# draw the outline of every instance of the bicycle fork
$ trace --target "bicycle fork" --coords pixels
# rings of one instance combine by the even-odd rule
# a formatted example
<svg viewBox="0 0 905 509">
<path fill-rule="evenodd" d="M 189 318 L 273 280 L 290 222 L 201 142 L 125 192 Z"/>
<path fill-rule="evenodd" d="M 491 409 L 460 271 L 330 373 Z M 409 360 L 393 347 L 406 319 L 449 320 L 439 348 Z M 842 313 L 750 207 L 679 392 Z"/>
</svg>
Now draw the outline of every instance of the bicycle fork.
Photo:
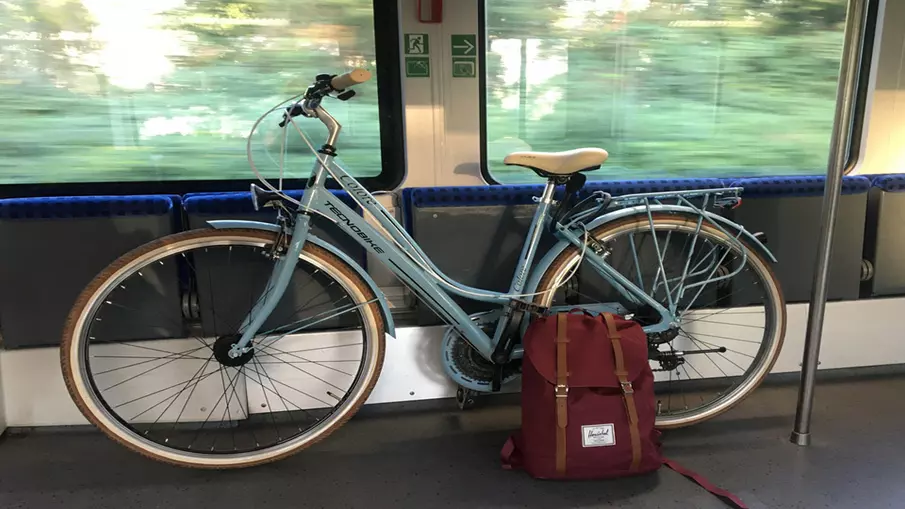
<svg viewBox="0 0 905 509">
<path fill-rule="evenodd" d="M 274 255 L 278 257 L 264 291 L 243 321 L 240 328 L 242 332 L 239 341 L 233 345 L 228 353 L 230 358 L 237 358 L 251 350 L 250 344 L 252 339 L 273 311 L 285 292 L 289 284 L 310 230 L 310 217 L 306 214 L 298 214 L 292 227 L 291 240 L 283 254 L 275 250 Z"/>
</svg>

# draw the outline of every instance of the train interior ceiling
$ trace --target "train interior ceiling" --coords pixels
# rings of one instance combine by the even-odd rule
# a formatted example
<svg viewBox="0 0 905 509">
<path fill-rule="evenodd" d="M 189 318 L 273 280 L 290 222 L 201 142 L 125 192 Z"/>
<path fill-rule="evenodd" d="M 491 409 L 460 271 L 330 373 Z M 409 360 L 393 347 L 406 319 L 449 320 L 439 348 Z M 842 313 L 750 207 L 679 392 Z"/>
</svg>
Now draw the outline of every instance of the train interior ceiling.
<svg viewBox="0 0 905 509">
<path fill-rule="evenodd" d="M 745 497 L 752 507 L 900 507 L 905 491 L 890 474 L 905 466 L 891 450 L 900 413 L 889 400 L 904 382 L 905 350 L 897 320 L 905 305 L 905 24 L 905 0 L 659 0 L 447 0 L 151 0 L 147 2 L 12 0 L 0 2 L 0 430 L 0 507 L 61 507 L 60 493 L 72 495 L 69 507 L 104 507 L 130 496 L 142 508 L 158 483 L 157 501 L 175 507 L 205 507 L 203 483 L 228 488 L 215 472 L 190 473 L 188 492 L 177 488 L 182 475 L 104 442 L 72 398 L 61 372 L 61 347 L 75 300 L 100 272 L 124 254 L 170 235 L 211 227 L 209 221 L 277 221 L 277 207 L 257 208 L 248 186 L 270 184 L 296 201 L 309 183 L 315 154 L 329 154 L 399 222 L 405 233 L 447 277 L 469 287 L 508 292 L 548 177 L 504 160 L 511 152 L 558 152 L 598 146 L 609 153 L 601 167 L 589 171 L 577 197 L 629 195 L 742 188 L 740 206 L 714 209 L 717 217 L 757 235 L 777 261 L 771 265 L 785 304 L 785 340 L 764 385 L 738 406 L 706 423 L 664 433 L 665 451 Z M 518 425 L 518 383 L 483 397 L 467 413 L 454 410 L 462 392 L 443 365 L 448 322 L 382 263 L 381 251 L 368 250 L 337 222 L 314 219 L 311 231 L 362 272 L 387 307 L 385 366 L 364 407 L 347 428 L 271 473 L 251 472 L 249 502 L 283 503 L 296 494 L 286 486 L 300 482 L 318 507 L 421 507 L 427 504 L 492 507 L 723 507 L 662 472 L 658 483 L 608 481 L 599 491 L 592 485 L 536 485 L 499 471 L 498 446 Z M 190 320 L 213 327 L 220 319 L 197 309 L 199 300 L 224 298 L 252 285 L 258 273 L 228 271 L 215 259 L 196 258 L 192 270 L 214 271 L 216 284 L 192 289 L 177 269 L 155 280 L 165 325 L 108 320 L 107 331 L 170 330 L 162 341 L 176 341 Z M 790 444 L 822 236 L 826 187 L 838 188 L 815 397 L 813 442 L 807 448 Z M 343 126 L 335 146 L 322 147 L 329 132 L 315 119 L 296 116 L 291 129 L 280 126 L 287 105 L 321 74 L 338 75 L 358 67 L 369 71 L 373 78 L 354 87 L 354 97 L 324 98 L 322 104 Z M 386 229 L 362 208 L 361 197 L 328 178 L 329 193 L 379 231 Z M 370 477 L 358 488 L 326 490 L 333 480 L 314 461 Z M 412 475 L 421 461 L 426 487 L 401 488 L 397 478 Z M 455 297 L 466 313 L 490 312 L 488 303 Z M 446 485 L 461 475 L 475 491 L 468 496 Z M 557 240 L 545 230 L 535 266 Z M 751 306 L 747 296 L 729 295 L 730 306 Z M 839 184 L 826 178 L 833 165 L 844 174 Z M 386 490 L 373 500 L 362 489 Z M 846 472 L 828 464 L 850 464 Z"/>
</svg>

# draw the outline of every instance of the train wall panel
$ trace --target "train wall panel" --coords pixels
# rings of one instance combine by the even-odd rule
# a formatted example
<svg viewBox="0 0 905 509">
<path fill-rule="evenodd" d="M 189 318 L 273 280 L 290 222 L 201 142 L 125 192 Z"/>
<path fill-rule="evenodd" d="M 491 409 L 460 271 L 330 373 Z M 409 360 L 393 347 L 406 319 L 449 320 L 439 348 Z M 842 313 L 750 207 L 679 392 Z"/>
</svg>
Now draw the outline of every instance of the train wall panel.
<svg viewBox="0 0 905 509">
<path fill-rule="evenodd" d="M 59 344 L 65 319 L 79 293 L 108 264 L 131 249 L 176 231 L 177 225 L 172 198 L 164 196 L 98 197 L 29 198 L 0 200 L 0 289 L 0 331 L 3 348 L 33 347 Z M 182 333 L 178 325 L 181 317 L 177 279 L 174 274 L 163 277 L 157 289 L 164 298 L 153 319 L 139 312 L 122 322 L 110 322 L 103 324 L 131 337 L 174 337 Z M 133 302 L 127 295 L 119 304 L 130 309 L 141 309 L 141 302 Z"/>
<path fill-rule="evenodd" d="M 733 211 L 732 218 L 750 231 L 766 233 L 767 246 L 779 262 L 773 266 L 788 303 L 805 302 L 810 298 L 820 228 L 824 177 L 790 177 L 786 178 L 753 178 L 734 181 L 731 185 L 744 187 L 742 206 Z M 862 254 L 869 182 L 866 177 L 845 177 L 834 233 L 834 245 L 830 268 L 828 300 L 851 300 L 859 298 Z M 757 298 L 751 293 L 742 288 L 733 298 L 734 305 L 746 305 Z"/>
<path fill-rule="evenodd" d="M 905 344 L 898 335 L 888 333 L 898 327 L 898 316 L 905 307 L 905 298 L 891 298 L 828 303 L 819 370 L 889 365 L 905 363 Z M 59 350 L 55 348 L 0 351 L 1 397 L 5 399 L 7 425 L 13 427 L 74 425 L 87 423 L 71 400 L 63 382 L 59 366 Z M 439 360 L 444 327 L 402 327 L 397 329 L 397 338 L 387 338 L 387 352 L 382 374 L 367 403 L 403 402 L 453 397 L 456 387 L 445 374 Z M 783 349 L 771 373 L 789 373 L 799 371 L 807 321 L 808 304 L 789 304 L 786 338 Z M 872 316 L 871 320 L 853 320 L 852 316 Z M 505 390 L 510 391 L 518 388 L 507 386 Z M 858 337 L 857 346 L 852 341 Z"/>
<path fill-rule="evenodd" d="M 903 233 L 903 219 L 905 219 L 905 175 L 883 175 L 873 179 L 873 186 L 870 192 L 870 208 L 868 233 L 872 237 L 865 249 L 874 269 L 873 276 L 869 282 L 869 294 L 876 297 L 905 295 L 905 233 Z"/>
<path fill-rule="evenodd" d="M 227 253 L 220 250 L 211 250 L 196 257 L 194 269 L 198 276 L 196 287 L 201 330 L 206 334 L 217 336 L 234 332 L 237 318 L 217 315 L 216 309 L 233 309 L 244 316 L 253 306 L 257 295 L 262 294 L 271 272 L 272 263 L 261 249 L 237 249 Z M 272 207 L 255 212 L 250 192 L 186 195 L 184 208 L 187 225 L 190 229 L 206 227 L 208 221 L 222 219 L 248 220 L 274 223 L 278 214 Z M 315 271 L 300 268 L 289 285 L 295 290 L 286 293 L 264 326 L 265 331 L 272 325 L 291 323 L 292 318 L 316 305 L 324 305 L 324 284 L 317 283 L 320 279 L 308 277 Z M 337 226 L 318 216 L 314 216 L 311 233 L 338 247 L 364 267 L 366 263 L 365 251 L 350 237 L 344 234 Z M 338 190 L 335 195 L 346 204 L 357 210 L 357 205 L 347 193 Z M 302 191 L 289 191 L 288 196 L 297 199 L 301 197 Z"/>
<path fill-rule="evenodd" d="M 435 264 L 450 277 L 467 285 L 498 291 L 508 290 L 528 230 L 536 208 L 535 201 L 543 190 L 543 185 L 502 185 L 495 186 L 410 188 L 403 191 L 402 200 L 405 225 Z M 718 179 L 669 179 L 589 182 L 580 195 L 586 196 L 595 191 L 603 191 L 615 196 L 637 193 L 663 192 L 696 189 L 712 189 L 724 187 L 724 182 Z M 609 285 L 597 275 L 588 273 L 579 278 L 579 300 L 593 298 L 600 302 L 617 299 Z M 611 262 L 617 268 L 630 261 L 631 254 L 626 246 L 615 248 Z M 418 324 L 438 324 L 440 319 L 419 303 L 418 310 Z M 538 260 L 557 240 L 550 233 L 545 233 L 539 247 Z M 457 299 L 466 311 L 473 312 L 489 309 L 487 304 Z M 699 302 L 713 302 L 716 296 L 702 295 Z M 654 259 L 642 255 L 642 262 Z M 555 197 L 561 198 L 562 188 Z M 714 293 L 715 289 L 707 289 L 707 293 Z M 651 249 L 646 254 L 655 255 Z"/>
</svg>

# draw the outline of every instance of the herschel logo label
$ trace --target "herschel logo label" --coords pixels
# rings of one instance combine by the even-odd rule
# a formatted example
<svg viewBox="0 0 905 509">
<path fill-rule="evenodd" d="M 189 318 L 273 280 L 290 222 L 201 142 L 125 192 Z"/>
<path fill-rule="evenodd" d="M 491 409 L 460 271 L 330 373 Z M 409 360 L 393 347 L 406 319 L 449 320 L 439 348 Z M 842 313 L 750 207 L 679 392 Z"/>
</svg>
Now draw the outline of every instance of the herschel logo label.
<svg viewBox="0 0 905 509">
<path fill-rule="evenodd" d="M 582 447 L 592 447 L 611 446 L 615 445 L 615 433 L 613 424 L 600 424 L 596 425 L 586 425 L 582 426 Z"/>
</svg>

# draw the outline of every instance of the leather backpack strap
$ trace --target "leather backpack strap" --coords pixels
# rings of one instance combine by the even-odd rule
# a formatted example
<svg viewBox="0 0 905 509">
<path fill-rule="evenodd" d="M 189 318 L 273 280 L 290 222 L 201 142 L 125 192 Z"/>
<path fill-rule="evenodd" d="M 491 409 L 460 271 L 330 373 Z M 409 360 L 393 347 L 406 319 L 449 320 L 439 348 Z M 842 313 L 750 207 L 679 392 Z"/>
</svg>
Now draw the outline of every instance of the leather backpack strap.
<svg viewBox="0 0 905 509">
<path fill-rule="evenodd" d="M 616 327 L 613 317 L 610 313 L 603 313 L 602 317 L 607 326 L 614 353 L 615 367 L 615 374 L 620 382 L 627 411 L 632 449 L 632 459 L 630 471 L 634 472 L 639 469 L 642 455 L 638 413 L 634 398 L 634 392 L 631 381 L 627 380 L 628 374 L 625 368 L 624 356 L 621 341 L 621 334 Z"/>
<path fill-rule="evenodd" d="M 501 461 L 504 469 L 510 470 L 517 468 L 521 468 L 521 455 L 515 443 L 514 437 L 510 436 L 501 450 Z"/>
<path fill-rule="evenodd" d="M 732 493 L 716 486 L 699 474 L 685 467 L 670 459 L 664 459 L 663 464 L 669 468 L 691 480 L 735 509 L 748 509 L 748 506 L 738 497 Z"/>
<path fill-rule="evenodd" d="M 568 372 L 567 353 L 568 337 L 567 333 L 568 319 L 568 313 L 559 313 L 557 317 L 556 350 L 556 375 L 555 398 L 557 427 L 556 436 L 556 470 L 561 475 L 565 475 L 567 454 L 566 449 L 566 430 L 568 423 Z"/>
</svg>

